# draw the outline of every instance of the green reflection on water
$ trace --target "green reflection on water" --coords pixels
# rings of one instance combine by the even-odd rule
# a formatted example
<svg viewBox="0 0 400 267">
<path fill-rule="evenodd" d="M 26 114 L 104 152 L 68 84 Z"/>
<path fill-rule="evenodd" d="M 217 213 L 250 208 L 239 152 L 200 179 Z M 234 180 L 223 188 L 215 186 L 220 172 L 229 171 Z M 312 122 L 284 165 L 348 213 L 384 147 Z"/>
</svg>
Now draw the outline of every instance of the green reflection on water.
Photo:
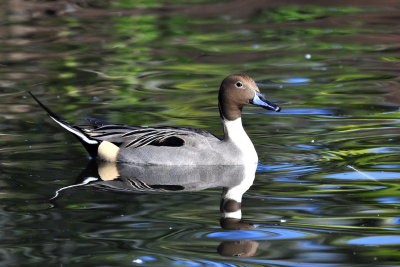
<svg viewBox="0 0 400 267">
<path fill-rule="evenodd" d="M 326 7 L 306 5 L 300 6 L 285 6 L 274 8 L 264 9 L 263 12 L 254 20 L 258 23 L 279 23 L 291 21 L 309 21 L 316 20 L 328 17 L 340 16 L 348 14 L 361 13 L 362 9 L 355 7 Z"/>
</svg>

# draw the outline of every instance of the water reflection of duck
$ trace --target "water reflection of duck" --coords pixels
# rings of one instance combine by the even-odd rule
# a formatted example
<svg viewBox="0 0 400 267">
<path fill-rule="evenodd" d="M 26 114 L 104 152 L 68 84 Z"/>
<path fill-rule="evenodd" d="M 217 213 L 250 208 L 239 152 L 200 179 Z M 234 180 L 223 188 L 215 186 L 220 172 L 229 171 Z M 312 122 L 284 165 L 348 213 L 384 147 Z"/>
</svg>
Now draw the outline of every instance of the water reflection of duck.
<svg viewBox="0 0 400 267">
<path fill-rule="evenodd" d="M 243 195 L 250 187 L 253 183 L 257 164 L 226 166 L 181 166 L 178 168 L 175 166 L 159 166 L 155 165 L 149 166 L 110 162 L 103 162 L 91 160 L 87 167 L 80 175 L 76 183 L 59 189 L 51 200 L 54 201 L 59 197 L 61 192 L 68 189 L 80 186 L 90 187 L 97 189 L 117 192 L 134 193 L 150 193 L 154 192 L 167 193 L 173 193 L 204 190 L 209 188 L 222 187 L 223 191 L 221 197 L 220 205 L 221 215 L 220 223 L 223 229 L 231 230 L 254 229 L 253 225 L 242 221 L 241 204 Z M 218 252 L 223 255 L 240 256 L 251 256 L 257 250 L 258 242 L 247 240 L 238 240 L 236 241 L 224 241 L 218 247 Z"/>
<path fill-rule="evenodd" d="M 249 189 L 254 180 L 257 165 L 255 164 L 226 166 L 222 165 L 200 166 L 171 166 L 149 165 L 137 165 L 124 163 L 106 162 L 91 160 L 84 171 L 80 175 L 78 181 L 73 185 L 67 186 L 57 190 L 56 194 L 53 199 L 58 197 L 60 192 L 73 187 L 82 186 L 90 186 L 99 189 L 118 192 L 137 193 L 166 192 L 176 192 L 199 191 L 210 188 L 223 187 L 220 207 L 223 215 L 222 219 L 241 220 L 241 202 L 243 194 Z M 231 229 L 232 221 L 220 222 Z"/>
<path fill-rule="evenodd" d="M 269 110 L 280 111 L 279 107 L 264 98 L 253 79 L 243 74 L 227 76 L 221 84 L 218 97 L 220 114 L 224 128 L 224 139 L 220 139 L 205 130 L 180 127 L 142 127 L 108 123 L 95 119 L 89 119 L 93 126 L 84 128 L 72 125 L 63 120 L 41 103 L 36 97 L 31 94 L 41 107 L 45 109 L 50 117 L 61 126 L 76 136 L 85 147 L 93 158 L 97 157 L 102 160 L 112 162 L 126 162 L 138 164 L 173 165 L 240 165 L 250 163 L 257 163 L 258 159 L 257 154 L 251 141 L 242 127 L 241 112 L 244 105 L 249 104 L 257 105 Z"/>
</svg>

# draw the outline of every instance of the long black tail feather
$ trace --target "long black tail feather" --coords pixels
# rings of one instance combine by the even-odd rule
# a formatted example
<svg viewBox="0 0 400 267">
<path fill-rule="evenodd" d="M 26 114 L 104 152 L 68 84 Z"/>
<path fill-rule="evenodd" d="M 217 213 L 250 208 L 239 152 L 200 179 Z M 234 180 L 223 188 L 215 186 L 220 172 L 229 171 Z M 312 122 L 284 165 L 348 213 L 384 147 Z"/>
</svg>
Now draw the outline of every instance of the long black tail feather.
<svg viewBox="0 0 400 267">
<path fill-rule="evenodd" d="M 97 156 L 98 147 L 100 143 L 99 141 L 94 139 L 89 136 L 83 131 L 80 128 L 69 123 L 60 117 L 51 110 L 40 101 L 32 92 L 28 91 L 28 92 L 31 96 L 47 113 L 49 117 L 62 127 L 74 135 L 83 145 L 88 152 L 93 158 Z"/>
</svg>

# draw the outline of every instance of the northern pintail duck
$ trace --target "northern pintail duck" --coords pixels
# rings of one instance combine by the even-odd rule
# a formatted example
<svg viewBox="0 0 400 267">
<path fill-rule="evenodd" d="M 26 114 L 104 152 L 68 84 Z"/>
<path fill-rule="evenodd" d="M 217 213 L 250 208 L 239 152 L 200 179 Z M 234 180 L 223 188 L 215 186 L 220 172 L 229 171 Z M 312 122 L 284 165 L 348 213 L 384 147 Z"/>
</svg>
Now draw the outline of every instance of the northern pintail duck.
<svg viewBox="0 0 400 267">
<path fill-rule="evenodd" d="M 33 94 L 29 92 L 36 101 L 48 114 L 54 121 L 77 137 L 92 157 L 103 161 L 158 165 L 240 165 L 258 162 L 258 157 L 255 149 L 250 139 L 242 127 L 241 115 L 243 106 L 247 104 L 253 104 L 274 111 L 280 111 L 280 107 L 265 98 L 252 78 L 243 74 L 235 74 L 227 77 L 222 81 L 219 91 L 218 99 L 220 115 L 224 129 L 224 138 L 220 139 L 206 130 L 181 127 L 143 127 L 109 123 L 95 119 L 88 119 L 92 125 L 88 128 L 73 125 L 62 119 L 38 100 Z"/>
</svg>

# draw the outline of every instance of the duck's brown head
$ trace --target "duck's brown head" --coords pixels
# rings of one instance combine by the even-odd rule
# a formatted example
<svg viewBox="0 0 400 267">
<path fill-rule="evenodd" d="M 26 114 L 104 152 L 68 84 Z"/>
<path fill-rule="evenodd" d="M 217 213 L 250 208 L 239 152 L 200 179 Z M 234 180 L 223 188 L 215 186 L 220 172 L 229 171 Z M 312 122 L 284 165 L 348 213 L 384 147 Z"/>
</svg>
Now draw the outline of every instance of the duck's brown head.
<svg viewBox="0 0 400 267">
<path fill-rule="evenodd" d="M 246 75 L 242 74 L 234 74 L 228 76 L 222 81 L 219 92 L 219 97 L 218 95 L 220 113 L 222 118 L 228 120 L 234 120 L 241 117 L 241 112 L 244 105 L 248 104 L 252 104 L 260 106 L 266 109 L 276 111 L 276 112 L 280 111 L 280 107 L 273 103 L 269 101 L 261 94 L 259 89 L 254 80 L 250 77 Z"/>
</svg>

